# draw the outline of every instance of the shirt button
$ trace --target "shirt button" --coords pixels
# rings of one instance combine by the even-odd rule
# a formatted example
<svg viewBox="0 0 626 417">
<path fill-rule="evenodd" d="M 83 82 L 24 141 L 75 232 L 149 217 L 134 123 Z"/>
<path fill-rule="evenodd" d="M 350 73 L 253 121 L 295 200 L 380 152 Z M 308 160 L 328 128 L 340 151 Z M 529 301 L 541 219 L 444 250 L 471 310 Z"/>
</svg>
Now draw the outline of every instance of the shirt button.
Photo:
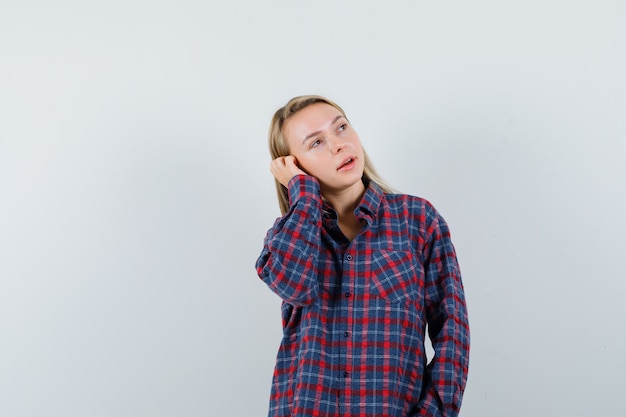
<svg viewBox="0 0 626 417">
<path fill-rule="evenodd" d="M 344 370 L 343 376 L 346 378 L 349 376 L 349 372 L 345 371 Z"/>
<path fill-rule="evenodd" d="M 349 337 L 350 336 L 350 332 L 346 331 L 345 330 L 344 335 L 345 337 Z"/>
<path fill-rule="evenodd" d="M 347 255 L 346 258 L 349 262 L 350 261 L 353 259 L 351 255 Z"/>
<path fill-rule="evenodd" d="M 345 295 L 346 298 L 348 298 L 352 295 L 351 294 L 350 292 L 346 292 Z"/>
</svg>

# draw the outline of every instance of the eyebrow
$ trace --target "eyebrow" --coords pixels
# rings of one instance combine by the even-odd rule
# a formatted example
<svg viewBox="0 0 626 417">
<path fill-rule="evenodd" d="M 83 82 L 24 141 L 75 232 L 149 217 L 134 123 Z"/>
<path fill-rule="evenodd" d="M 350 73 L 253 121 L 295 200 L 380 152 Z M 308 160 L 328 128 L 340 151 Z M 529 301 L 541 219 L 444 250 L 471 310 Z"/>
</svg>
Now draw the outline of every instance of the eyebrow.
<svg viewBox="0 0 626 417">
<path fill-rule="evenodd" d="M 315 136 L 316 136 L 322 132 L 320 131 L 316 131 L 306 136 L 302 141 L 302 143 L 304 143 L 308 140 Z M 341 114 L 340 114 L 329 124 L 331 125 L 335 124 L 339 119 L 344 118 L 346 117 Z"/>
</svg>

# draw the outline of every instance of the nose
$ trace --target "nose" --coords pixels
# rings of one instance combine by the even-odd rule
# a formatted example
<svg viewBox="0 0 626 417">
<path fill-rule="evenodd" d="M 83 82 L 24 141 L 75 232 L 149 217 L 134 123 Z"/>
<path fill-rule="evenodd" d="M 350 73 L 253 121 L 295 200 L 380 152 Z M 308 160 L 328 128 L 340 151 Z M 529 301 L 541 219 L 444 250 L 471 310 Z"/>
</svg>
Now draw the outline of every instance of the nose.
<svg viewBox="0 0 626 417">
<path fill-rule="evenodd" d="M 346 145 L 345 141 L 341 138 L 336 136 L 331 136 L 333 137 L 328 137 L 327 140 L 328 141 L 330 146 L 329 147 L 332 153 L 337 153 L 344 149 Z"/>
</svg>

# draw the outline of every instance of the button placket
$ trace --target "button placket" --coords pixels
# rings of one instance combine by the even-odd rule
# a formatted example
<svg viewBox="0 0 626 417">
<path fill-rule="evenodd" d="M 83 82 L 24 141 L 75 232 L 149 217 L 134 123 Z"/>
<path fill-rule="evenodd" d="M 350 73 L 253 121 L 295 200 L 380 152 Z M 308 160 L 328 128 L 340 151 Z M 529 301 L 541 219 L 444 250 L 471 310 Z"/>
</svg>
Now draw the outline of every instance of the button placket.
<svg viewBox="0 0 626 417">
<path fill-rule="evenodd" d="M 351 361 L 352 341 L 351 339 L 352 335 L 351 328 L 352 324 L 350 319 L 343 330 L 339 335 L 342 340 L 341 344 L 344 346 L 341 350 L 342 354 L 342 370 L 340 375 L 347 384 L 351 376 Z M 344 268 L 342 273 L 348 276 L 352 276 L 354 268 L 354 261 L 355 257 L 350 253 L 345 253 L 343 259 Z M 355 300 L 353 299 L 355 294 L 351 285 L 350 280 L 344 281 L 343 288 L 343 294 L 348 305 L 351 305 Z"/>
</svg>

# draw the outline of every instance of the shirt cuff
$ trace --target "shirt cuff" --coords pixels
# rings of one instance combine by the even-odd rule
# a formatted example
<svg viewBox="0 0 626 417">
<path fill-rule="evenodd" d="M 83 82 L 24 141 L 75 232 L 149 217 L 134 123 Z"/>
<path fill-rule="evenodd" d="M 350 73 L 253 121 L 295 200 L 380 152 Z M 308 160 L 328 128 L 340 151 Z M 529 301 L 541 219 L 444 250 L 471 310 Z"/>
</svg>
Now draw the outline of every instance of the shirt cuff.
<svg viewBox="0 0 626 417">
<path fill-rule="evenodd" d="M 289 204 L 291 208 L 298 200 L 305 198 L 311 198 L 315 200 L 321 200 L 321 195 L 320 186 L 318 181 L 314 176 L 300 174 L 292 177 L 288 184 Z"/>
</svg>

